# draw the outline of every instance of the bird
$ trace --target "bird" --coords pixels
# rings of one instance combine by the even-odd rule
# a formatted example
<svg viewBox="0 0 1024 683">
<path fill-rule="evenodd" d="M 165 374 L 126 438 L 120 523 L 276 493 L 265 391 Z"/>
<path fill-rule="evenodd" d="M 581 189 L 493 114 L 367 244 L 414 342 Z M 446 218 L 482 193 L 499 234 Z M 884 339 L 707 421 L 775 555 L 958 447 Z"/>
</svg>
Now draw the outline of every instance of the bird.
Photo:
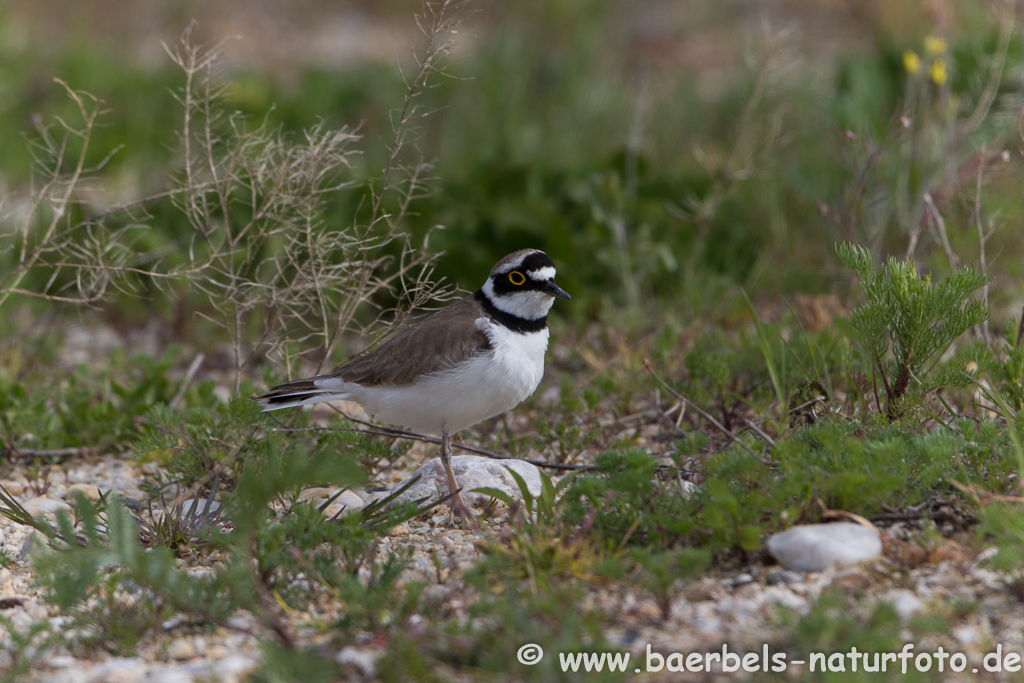
<svg viewBox="0 0 1024 683">
<path fill-rule="evenodd" d="M 410 324 L 376 348 L 355 357 L 329 373 L 279 384 L 257 399 L 265 412 L 335 400 L 354 401 L 381 421 L 402 426 L 412 431 L 440 435 L 440 458 L 446 474 L 453 510 L 469 520 L 451 464 L 452 437 L 462 430 L 514 408 L 534 392 L 542 379 L 549 336 L 547 317 L 556 298 L 571 299 L 555 282 L 556 268 L 551 258 L 539 249 L 521 249 L 497 261 L 484 284 L 473 293 Z"/>
</svg>

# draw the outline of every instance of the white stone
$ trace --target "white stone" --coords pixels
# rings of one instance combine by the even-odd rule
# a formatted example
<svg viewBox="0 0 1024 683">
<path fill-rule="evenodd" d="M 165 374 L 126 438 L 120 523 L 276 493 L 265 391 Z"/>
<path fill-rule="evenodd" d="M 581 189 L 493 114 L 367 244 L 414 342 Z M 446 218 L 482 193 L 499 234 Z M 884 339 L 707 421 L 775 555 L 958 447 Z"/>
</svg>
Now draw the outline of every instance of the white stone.
<svg viewBox="0 0 1024 683">
<path fill-rule="evenodd" d="M 19 497 L 23 495 L 25 487 L 20 481 L 14 480 L 8 480 L 10 481 L 0 482 L 0 483 L 11 495 Z"/>
<path fill-rule="evenodd" d="M 167 669 L 151 674 L 146 677 L 146 683 L 194 683 L 198 677 L 193 675 L 192 672 L 179 668 Z M 195 673 L 208 676 L 210 675 L 209 670 Z"/>
<path fill-rule="evenodd" d="M 144 679 L 146 675 L 146 666 L 144 662 L 138 659 L 120 658 L 112 658 L 89 670 L 89 683 L 135 683 Z"/>
<path fill-rule="evenodd" d="M 22 502 L 23 507 L 34 516 L 46 514 L 54 514 L 61 510 L 71 513 L 71 506 L 63 501 L 45 497 L 40 495 Z"/>
<path fill-rule="evenodd" d="M 468 505 L 484 505 L 489 497 L 473 493 L 474 489 L 488 487 L 501 490 L 514 499 L 521 499 L 519 486 L 507 469 L 512 469 L 523 478 L 531 495 L 539 496 L 541 492 L 540 470 L 534 465 L 518 460 L 500 460 L 477 456 L 468 455 L 452 457 L 452 466 L 458 483 L 462 489 L 464 499 Z M 435 501 L 438 495 L 448 496 L 447 478 L 440 459 L 434 458 L 419 468 L 413 476 L 420 475 L 420 480 L 399 497 L 396 502 L 412 501 L 422 498 Z M 392 494 L 405 484 L 407 480 L 392 488 Z"/>
<path fill-rule="evenodd" d="M 951 632 L 952 636 L 963 646 L 969 646 L 979 642 L 982 637 L 977 628 L 971 625 L 955 627 Z"/>
<path fill-rule="evenodd" d="M 882 542 L 877 533 L 863 526 L 847 522 L 815 525 L 798 525 L 770 537 L 767 542 L 768 550 L 776 560 L 789 569 L 802 572 L 820 572 L 836 566 L 848 566 L 878 558 L 882 551 Z"/>
<path fill-rule="evenodd" d="M 190 641 L 183 639 L 178 639 L 171 644 L 167 651 L 167 655 L 170 659 L 179 660 L 189 660 L 195 658 L 198 654 L 195 646 Z"/>
<path fill-rule="evenodd" d="M 67 668 L 40 679 L 44 683 L 89 683 L 90 680 L 88 672 L 80 668 Z"/>
<path fill-rule="evenodd" d="M 181 515 L 186 517 L 190 515 L 199 516 L 215 514 L 222 509 L 222 504 L 216 500 L 208 501 L 208 498 L 191 498 L 181 502 Z M 209 508 L 206 507 L 209 502 Z"/>
<path fill-rule="evenodd" d="M 765 604 L 776 605 L 795 611 L 800 614 L 805 614 L 808 606 L 807 600 L 797 595 L 792 591 L 785 587 L 779 586 L 767 586 L 759 597 Z"/>
<path fill-rule="evenodd" d="M 323 513 L 326 517 L 331 518 L 341 511 L 347 512 L 361 510 L 365 505 L 363 498 L 353 491 L 327 487 L 309 487 L 300 493 L 299 500 L 306 501 L 319 508 L 325 503 L 333 498 L 332 502 L 324 509 Z"/>
<path fill-rule="evenodd" d="M 792 584 L 801 582 L 804 578 L 801 574 L 785 569 L 781 569 L 774 571 L 768 575 L 766 581 L 769 586 L 773 586 L 785 584 Z"/>
<path fill-rule="evenodd" d="M 218 678 L 225 683 L 230 683 L 243 680 L 247 675 L 255 670 L 259 664 L 257 660 L 241 655 L 235 654 L 230 655 L 219 661 L 214 665 L 214 672 Z"/>
<path fill-rule="evenodd" d="M 43 660 L 44 667 L 45 666 L 52 669 L 64 669 L 78 666 L 79 662 L 74 657 L 67 655 L 56 655 Z"/>
<path fill-rule="evenodd" d="M 82 365 L 88 365 L 94 363 L 97 357 L 109 355 L 112 350 L 123 345 L 124 341 L 114 329 L 105 325 L 98 325 L 87 327 L 80 325 L 75 325 L 68 328 L 65 333 L 64 342 L 60 354 L 60 361 L 63 365 L 71 367 Z"/>
<path fill-rule="evenodd" d="M 880 596 L 877 601 L 890 604 L 894 609 L 902 621 L 908 621 L 911 617 L 919 615 L 925 611 L 925 606 L 921 599 L 912 591 L 905 589 L 893 589 Z"/>
<path fill-rule="evenodd" d="M 722 620 L 718 617 L 698 616 L 691 622 L 693 626 L 701 635 L 714 637 L 720 635 L 723 629 Z"/>
<path fill-rule="evenodd" d="M 353 667 L 360 671 L 364 676 L 371 678 L 376 677 L 376 661 L 381 653 L 364 650 L 360 650 L 353 647 L 346 647 L 339 651 L 335 658 L 336 663 L 340 665 L 348 665 Z"/>
<path fill-rule="evenodd" d="M 81 492 L 88 500 L 97 501 L 100 497 L 100 491 L 98 487 L 94 485 L 83 483 L 75 483 L 68 487 L 64 493 L 65 502 L 73 503 L 75 500 L 75 492 Z"/>
</svg>

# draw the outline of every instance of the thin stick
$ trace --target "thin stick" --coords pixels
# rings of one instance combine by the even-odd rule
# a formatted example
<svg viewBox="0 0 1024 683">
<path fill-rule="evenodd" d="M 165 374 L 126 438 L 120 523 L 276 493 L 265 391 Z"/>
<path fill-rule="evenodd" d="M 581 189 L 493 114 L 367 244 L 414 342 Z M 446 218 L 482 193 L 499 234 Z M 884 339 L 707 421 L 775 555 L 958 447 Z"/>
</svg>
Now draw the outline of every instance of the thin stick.
<svg viewBox="0 0 1024 683">
<path fill-rule="evenodd" d="M 768 447 L 774 448 L 775 444 L 774 440 L 760 428 L 757 424 L 752 421 L 748 420 L 747 423 L 748 428 L 752 430 L 756 434 L 770 446 Z"/>
<path fill-rule="evenodd" d="M 757 458 L 764 464 L 770 466 L 776 466 L 776 464 L 765 460 L 738 438 L 735 434 L 725 427 L 711 415 L 682 395 L 672 387 L 656 373 L 649 359 L 645 358 L 643 364 L 650 374 L 668 391 L 679 400 L 681 400 L 710 422 L 717 428 L 734 442 L 738 444 L 751 455 Z"/>
<path fill-rule="evenodd" d="M 1015 344 L 1015 348 L 1019 349 L 1021 347 L 1022 339 L 1024 339 L 1024 307 L 1022 310 L 1021 319 L 1018 328 L 1017 336 Z"/>
<path fill-rule="evenodd" d="M 667 412 L 661 409 L 658 397 L 656 395 L 654 405 L 655 410 L 660 418 L 661 418 L 679 434 L 685 436 L 686 432 L 681 428 L 677 422 L 672 419 L 670 415 L 674 407 Z M 676 404 L 682 406 L 681 415 L 685 414 L 685 404 L 681 402 Z"/>
<path fill-rule="evenodd" d="M 440 438 L 376 425 L 341 413 L 345 417 L 352 422 L 368 426 L 368 429 L 362 429 L 327 427 L 290 428 L 280 427 L 272 431 L 281 433 L 334 431 L 341 432 L 352 432 L 411 440 L 440 445 Z M 462 442 L 456 442 L 452 444 L 463 450 L 494 459 L 505 460 L 518 460 L 544 468 L 568 471 L 582 470 L 589 471 L 596 469 L 593 465 L 571 465 L 518 457 L 466 444 Z"/>
<path fill-rule="evenodd" d="M 6 455 L 9 459 L 28 458 L 60 458 L 83 457 L 100 454 L 105 448 L 97 446 L 88 446 L 86 447 L 71 447 L 52 449 L 20 449 L 12 448 L 0 450 L 0 454 Z"/>
<path fill-rule="evenodd" d="M 974 220 L 976 224 L 979 244 L 979 266 L 982 273 L 988 275 L 986 255 L 986 242 L 987 236 L 984 229 L 981 212 L 981 192 L 983 184 L 983 172 L 985 167 L 987 155 L 987 149 L 983 144 L 979 157 L 974 200 Z M 980 325 L 982 337 L 986 345 L 991 347 L 991 338 L 989 332 L 987 316 Z M 989 306 L 989 280 L 986 279 L 981 295 L 982 301 L 986 308 Z"/>
<path fill-rule="evenodd" d="M 422 115 L 415 100 L 430 86 L 430 77 L 444 73 L 443 68 L 438 62 L 448 55 L 454 45 L 453 36 L 460 21 L 460 14 L 465 4 L 464 0 L 443 0 L 438 7 L 426 2 L 424 15 L 417 18 L 417 24 L 428 41 L 421 55 L 415 55 L 418 68 L 413 78 L 406 81 L 407 89 L 400 113 L 392 121 L 392 139 L 387 146 L 388 158 L 382 170 L 379 187 L 374 188 L 372 181 L 368 183 L 370 191 L 370 212 L 366 225 L 367 232 L 371 231 L 382 218 L 387 218 L 383 203 L 388 193 L 400 183 L 391 181 L 391 175 L 399 170 L 398 159 L 404 147 L 409 143 L 409 122 Z M 353 305 L 339 307 L 328 336 L 324 339 L 323 353 L 317 366 L 316 374 L 320 373 L 333 352 L 335 344 L 354 316 L 356 301 Z M 397 218 L 388 219 L 391 230 L 386 239 L 374 247 L 372 256 L 367 252 L 363 252 L 364 263 L 375 260 L 381 248 L 395 236 L 394 231 Z M 364 292 L 375 269 L 364 267 L 355 291 Z M 415 192 L 417 179 L 422 166 L 418 165 L 416 176 L 405 178 L 409 184 L 407 199 L 411 199 Z M 407 202 L 402 204 L 401 212 L 407 211 Z"/>
<path fill-rule="evenodd" d="M 173 409 L 181 399 L 195 375 L 205 358 L 205 354 L 199 353 L 193 360 L 185 374 L 175 395 L 169 403 L 169 407 Z"/>
<path fill-rule="evenodd" d="M 935 204 L 931 194 L 926 192 L 924 194 L 925 212 L 930 220 L 930 224 L 935 228 L 935 232 L 946 254 L 951 267 L 955 268 L 959 265 L 960 259 L 958 255 L 954 252 L 948 240 L 946 228 L 944 220 Z"/>
<path fill-rule="evenodd" d="M 953 486 L 967 494 L 975 496 L 977 502 L 983 506 L 993 502 L 997 502 L 1024 503 L 1024 497 L 1017 495 L 998 494 L 989 492 L 969 484 L 964 484 L 956 480 L 949 478 L 948 480 Z"/>
</svg>

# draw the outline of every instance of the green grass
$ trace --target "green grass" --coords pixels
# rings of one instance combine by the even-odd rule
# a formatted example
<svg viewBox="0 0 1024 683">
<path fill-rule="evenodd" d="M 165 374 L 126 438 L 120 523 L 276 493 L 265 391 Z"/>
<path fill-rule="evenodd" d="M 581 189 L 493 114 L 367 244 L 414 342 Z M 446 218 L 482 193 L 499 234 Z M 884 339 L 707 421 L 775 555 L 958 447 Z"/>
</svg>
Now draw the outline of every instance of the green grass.
<svg viewBox="0 0 1024 683">
<path fill-rule="evenodd" d="M 960 177 L 961 186 L 950 186 L 949 177 L 969 170 L 972 157 L 982 145 L 997 151 L 1012 135 L 999 102 L 957 149 L 943 151 L 945 162 L 907 157 L 909 150 L 936 149 L 936 136 L 955 133 L 981 95 L 988 75 L 971 45 L 996 50 L 997 24 L 970 23 L 973 33 L 950 37 L 950 81 L 942 87 L 907 76 L 900 57 L 904 49 L 923 50 L 918 42 L 883 41 L 877 52 L 856 52 L 838 59 L 834 77 L 791 78 L 788 63 L 763 46 L 749 71 L 740 70 L 713 100 L 695 96 L 694 74 L 683 71 L 659 75 L 659 87 L 644 96 L 640 146 L 628 146 L 641 96 L 620 64 L 615 42 L 600 39 L 599 26 L 615 13 L 609 5 L 587 6 L 588 21 L 570 20 L 573 10 L 553 11 L 538 3 L 510 12 L 506 28 L 475 44 L 474 58 L 455 62 L 452 74 L 468 80 L 444 79 L 420 101 L 424 111 L 436 112 L 422 120 L 416 139 L 425 159 L 438 161 L 433 192 L 419 201 L 406 229 L 419 240 L 435 225 L 447 226 L 431 240 L 433 248 L 446 250 L 439 272 L 468 287 L 502 254 L 528 243 L 547 249 L 561 266 L 568 291 L 585 294 L 565 315 L 575 318 L 613 315 L 618 307 L 640 310 L 631 324 L 657 317 L 666 302 L 690 296 L 684 320 L 704 316 L 730 297 L 723 291 L 707 297 L 709 282 L 720 277 L 758 293 L 823 292 L 842 284 L 830 246 L 848 238 L 847 219 L 860 216 L 855 238 L 884 253 L 904 251 L 921 190 L 936 192 L 954 250 L 966 260 L 976 259 L 977 239 L 969 223 L 971 209 L 951 200 L 957 191 L 972 195 L 973 178 Z M 92 163 L 121 147 L 106 167 L 113 182 L 142 180 L 141 197 L 160 188 L 176 142 L 171 132 L 180 118 L 171 95 L 182 83 L 171 66 L 152 72 L 123 66 L 101 53 L 69 49 L 46 66 L 73 88 L 94 92 L 110 111 L 96 135 Z M 355 179 L 373 176 L 383 164 L 389 112 L 400 105 L 402 86 L 396 70 L 387 64 L 344 73 L 311 68 L 286 87 L 263 73 L 233 73 L 226 76 L 226 104 L 256 122 L 266 117 L 295 138 L 322 118 L 330 125 L 358 125 L 364 141 L 354 169 Z M 11 151 L 0 170 L 8 185 L 24 183 L 30 166 L 19 130 L 30 117 L 71 119 L 70 103 L 56 84 L 29 85 L 41 67 L 22 57 L 10 67 L 9 90 L 16 95 L 7 107 L 0 147 Z M 986 176 L 986 205 L 1008 226 L 1022 210 L 1012 184 L 999 183 L 997 163 Z M 365 199 L 357 193 L 338 193 L 328 211 L 330 221 L 347 221 Z M 999 267 L 1016 271 L 1011 254 L 1020 254 L 1010 230 L 996 230 L 988 252 L 1004 251 Z M 912 86 L 923 93 L 914 101 L 913 128 L 889 127 L 889 119 Z M 157 207 L 157 241 L 181 238 L 182 226 Z M 861 168 L 865 192 L 884 200 L 869 211 L 857 202 Z M 938 107 L 940 98 L 957 98 L 961 110 Z M 1009 45 L 1011 59 L 1020 49 L 1015 36 Z M 530 40 L 539 31 L 558 40 Z M 998 92 L 1009 95 L 1012 84 L 1006 80 Z M 1012 302 L 1013 291 L 995 295 Z M 929 268 L 942 264 L 924 255 Z"/>
<path fill-rule="evenodd" d="M 244 609 L 266 659 L 255 680 L 330 680 L 340 675 L 332 653 L 355 642 L 380 645 L 382 680 L 500 679 L 562 680 L 553 657 L 530 669 L 514 662 L 526 636 L 553 652 L 623 650 L 610 635 L 621 615 L 592 599 L 600 590 L 632 591 L 656 608 L 651 623 L 670 623 L 673 600 L 702 573 L 762 563 L 767 535 L 837 510 L 881 521 L 887 511 L 925 509 L 936 496 L 959 505 L 958 539 L 1001 548 L 992 563 L 1001 571 L 1020 571 L 1024 518 L 1017 498 L 1024 469 L 1024 345 L 1019 343 L 1017 303 L 1024 289 L 1021 244 L 1013 230 L 1023 211 L 1014 146 L 1021 38 L 998 21 L 965 8 L 943 51 L 923 48 L 928 27 L 883 31 L 867 46 L 842 51 L 821 71 L 786 56 L 795 38 L 764 36 L 719 87 L 709 91 L 697 70 L 653 67 L 646 92 L 624 59 L 637 47 L 619 26 L 616 4 L 573 1 L 488 7 L 482 37 L 415 101 L 423 108 L 402 164 L 435 159 L 428 190 L 403 210 L 401 193 L 386 194 L 377 216 L 400 216 L 400 234 L 443 254 L 435 272 L 473 290 L 497 256 L 528 245 L 548 250 L 573 301 L 555 307 L 547 387 L 556 389 L 553 403 L 538 394 L 517 411 L 530 426 L 509 429 L 498 419 L 474 430 L 467 440 L 514 455 L 589 468 L 514 503 L 505 525 L 485 538 L 474 565 L 450 567 L 436 554 L 437 586 L 413 577 L 411 550 L 380 551 L 389 528 L 437 513 L 426 501 L 329 520 L 297 496 L 303 486 L 378 486 L 377 472 L 408 453 L 409 443 L 365 434 L 339 417 L 318 432 L 306 411 L 281 419 L 261 414 L 249 398 L 284 371 L 257 352 L 244 364 L 238 349 L 260 343 L 261 330 L 284 336 L 286 361 L 315 346 L 258 306 L 248 327 L 232 321 L 220 283 L 265 286 L 257 266 L 230 266 L 211 279 L 128 273 L 91 309 L 54 301 L 111 239 L 128 263 L 180 265 L 247 223 L 275 188 L 240 177 L 223 186 L 237 208 L 204 214 L 228 232 L 205 233 L 167 196 L 111 218 L 111 232 L 80 230 L 65 244 L 78 259 L 70 267 L 59 254 L 44 258 L 20 286 L 51 301 L 16 294 L 0 304 L 0 448 L 7 456 L 0 474 L 25 476 L 45 490 L 48 468 L 69 453 L 103 452 L 162 466 L 144 485 L 151 500 L 127 506 L 113 493 L 50 522 L 34 518 L 0 490 L 0 513 L 40 533 L 31 563 L 54 608 L 84 629 L 60 640 L 72 653 L 124 655 L 163 637 L 161 623 L 176 615 L 213 630 Z M 142 200 L 183 175 L 175 132 L 183 113 L 172 98 L 185 84 L 175 69 L 141 69 L 77 43 L 38 61 L 0 32 L 6 103 L 0 111 L 0 186 L 19 202 L 32 177 L 32 159 L 19 134 L 26 121 L 72 121 L 73 103 L 51 77 L 93 94 L 110 110 L 95 129 L 86 164 L 109 160 L 95 177 L 107 192 L 97 206 L 71 202 L 67 220 L 81 221 L 109 204 Z M 358 150 L 341 178 L 352 185 L 325 197 L 309 221 L 323 237 L 370 218 L 404 85 L 395 67 L 378 64 L 344 72 L 309 67 L 287 84 L 252 69 L 224 74 L 223 112 L 240 112 L 238 143 L 264 119 L 290 152 L 303 149 L 303 133 L 323 118 L 327 130 L 361 123 Z M 898 651 L 908 628 L 915 638 L 949 630 L 958 613 L 903 624 L 888 606 L 864 608 L 864 596 L 828 591 L 804 617 L 784 612 L 771 636 L 776 647 L 795 652 L 858 649 Z M 58 329 L 76 317 L 126 330 L 157 324 L 168 346 L 157 357 L 118 351 L 90 366 L 62 367 Z M 13 681 L 51 644 L 40 623 L 16 629 L 0 617 L 13 642 L 0 674 Z M 223 501 L 225 514 L 155 517 L 152 508 L 184 491 Z M 17 211 L 0 211 L 0 273 L 17 264 Z M 353 318 L 367 325 L 402 296 L 384 287 Z M 823 324 L 804 315 L 798 296 L 836 296 Z M 278 234 L 247 251 L 261 263 L 293 244 Z M 308 244 L 278 275 L 289 283 L 315 250 Z M 197 352 L 210 359 L 197 378 L 180 379 Z M 282 161 L 258 149 L 245 172 Z M 309 616 L 309 631 L 297 632 L 284 623 L 293 612 Z M 341 606 L 331 618 L 313 617 L 320 600 Z M 339 340 L 342 357 L 362 343 L 350 333 Z M 349 292 L 332 290 L 322 301 L 341 307 Z M 397 240 L 374 254 L 394 259 L 402 252 Z M 917 52 L 924 68 L 907 69 L 906 50 Z M 29 230 L 41 230 L 49 216 L 45 203 Z M 321 263 L 335 268 L 347 260 L 332 252 Z M 929 70 L 940 61 L 949 69 L 945 81 Z M 994 70 L 992 58 L 1005 52 L 1006 70 Z M 924 516 L 921 534 L 941 532 Z"/>
</svg>

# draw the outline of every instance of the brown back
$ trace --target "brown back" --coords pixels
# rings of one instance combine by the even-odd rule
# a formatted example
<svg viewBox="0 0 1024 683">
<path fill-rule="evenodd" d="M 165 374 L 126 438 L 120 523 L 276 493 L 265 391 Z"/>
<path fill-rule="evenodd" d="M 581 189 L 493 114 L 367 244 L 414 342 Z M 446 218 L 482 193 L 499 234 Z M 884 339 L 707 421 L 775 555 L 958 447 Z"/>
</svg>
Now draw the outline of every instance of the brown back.
<svg viewBox="0 0 1024 683">
<path fill-rule="evenodd" d="M 433 313 L 400 332 L 380 346 L 349 361 L 324 377 L 337 377 L 366 386 L 408 384 L 420 376 L 454 366 L 491 348 L 488 337 L 476 327 L 476 320 L 484 314 L 480 303 L 471 295 Z"/>
</svg>

